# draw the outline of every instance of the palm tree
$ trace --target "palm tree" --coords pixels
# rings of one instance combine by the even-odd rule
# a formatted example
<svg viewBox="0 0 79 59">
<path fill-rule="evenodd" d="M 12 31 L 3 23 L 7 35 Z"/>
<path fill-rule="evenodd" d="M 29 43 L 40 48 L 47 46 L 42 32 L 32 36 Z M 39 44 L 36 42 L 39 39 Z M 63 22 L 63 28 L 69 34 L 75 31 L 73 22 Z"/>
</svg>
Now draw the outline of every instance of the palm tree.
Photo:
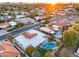
<svg viewBox="0 0 79 59">
<path fill-rule="evenodd" d="M 58 47 L 62 46 L 62 42 L 60 40 L 56 39 L 56 44 Z"/>
<path fill-rule="evenodd" d="M 53 52 L 49 51 L 45 53 L 45 57 L 52 57 L 52 53 Z"/>
<path fill-rule="evenodd" d="M 8 37 L 8 41 L 9 39 L 11 43 L 13 40 L 12 34 L 8 34 L 7 39 Z"/>
<path fill-rule="evenodd" d="M 64 45 L 65 44 L 61 43 L 61 41 L 56 41 L 56 45 L 60 47 L 58 49 L 55 53 L 55 56 L 58 56 L 61 49 L 63 49 Z"/>
<path fill-rule="evenodd" d="M 72 48 L 76 47 L 77 43 L 78 45 L 79 39 L 79 33 L 73 29 L 71 28 L 72 29 L 65 30 L 63 33 L 63 40 L 64 44 L 67 48 L 74 49 Z"/>
<path fill-rule="evenodd" d="M 34 48 L 34 47 L 30 45 L 31 46 L 29 46 L 25 49 L 25 53 L 29 56 L 32 56 L 32 54 L 35 50 L 36 52 L 36 48 Z"/>
</svg>

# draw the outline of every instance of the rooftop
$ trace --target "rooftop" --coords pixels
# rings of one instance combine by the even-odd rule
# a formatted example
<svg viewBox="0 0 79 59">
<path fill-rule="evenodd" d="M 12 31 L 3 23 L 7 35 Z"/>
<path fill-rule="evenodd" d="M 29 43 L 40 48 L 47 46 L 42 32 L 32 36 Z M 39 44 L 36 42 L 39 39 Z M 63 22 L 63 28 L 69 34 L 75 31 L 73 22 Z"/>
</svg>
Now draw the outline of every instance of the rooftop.
<svg viewBox="0 0 79 59">
<path fill-rule="evenodd" d="M 37 34 L 35 35 L 31 38 L 27 39 L 29 38 L 24 36 L 25 35 L 20 35 L 16 37 L 15 36 L 15 40 L 19 46 L 21 46 L 22 49 L 24 49 L 28 47 L 29 45 L 33 45 L 31 46 L 36 47 L 40 44 L 46 40 L 48 40 L 44 37 L 46 37 L 46 34 L 43 33 L 33 29 L 27 31 L 25 32 L 33 33 Z M 30 35 L 31 35 L 31 34 L 30 33 Z"/>
<path fill-rule="evenodd" d="M 0 43 L 0 55 L 4 57 L 16 57 L 21 53 L 15 48 L 14 47 L 10 41 L 8 40 L 2 43 Z"/>
</svg>

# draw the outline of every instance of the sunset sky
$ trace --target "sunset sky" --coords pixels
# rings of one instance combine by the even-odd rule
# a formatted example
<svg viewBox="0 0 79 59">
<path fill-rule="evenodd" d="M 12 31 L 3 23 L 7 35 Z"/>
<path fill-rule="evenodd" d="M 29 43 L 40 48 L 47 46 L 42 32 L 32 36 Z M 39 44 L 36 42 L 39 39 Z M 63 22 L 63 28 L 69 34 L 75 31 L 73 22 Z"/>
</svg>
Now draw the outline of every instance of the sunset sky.
<svg viewBox="0 0 79 59">
<path fill-rule="evenodd" d="M 0 0 L 0 2 L 24 2 L 33 3 L 37 2 L 48 3 L 52 3 L 65 2 L 79 2 L 79 0 Z"/>
</svg>

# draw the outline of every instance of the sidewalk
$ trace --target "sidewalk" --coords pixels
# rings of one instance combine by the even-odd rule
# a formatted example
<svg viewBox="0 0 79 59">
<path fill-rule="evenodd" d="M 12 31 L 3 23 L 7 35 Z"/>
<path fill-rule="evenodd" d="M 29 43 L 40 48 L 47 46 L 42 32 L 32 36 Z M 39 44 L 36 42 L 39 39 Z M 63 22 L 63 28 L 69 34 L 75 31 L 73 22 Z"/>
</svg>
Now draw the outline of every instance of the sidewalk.
<svg viewBox="0 0 79 59">
<path fill-rule="evenodd" d="M 8 33 L 6 30 L 0 30 L 0 36 L 1 36 Z"/>
</svg>

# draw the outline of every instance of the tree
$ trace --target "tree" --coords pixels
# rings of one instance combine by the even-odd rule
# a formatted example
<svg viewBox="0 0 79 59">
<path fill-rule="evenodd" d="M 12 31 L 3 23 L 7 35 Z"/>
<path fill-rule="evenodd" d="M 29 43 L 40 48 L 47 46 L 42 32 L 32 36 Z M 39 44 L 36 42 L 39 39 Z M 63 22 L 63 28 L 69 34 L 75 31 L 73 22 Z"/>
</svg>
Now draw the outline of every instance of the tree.
<svg viewBox="0 0 79 59">
<path fill-rule="evenodd" d="M 37 50 L 41 57 L 44 57 L 45 55 L 48 51 L 46 49 L 38 48 L 37 49 Z"/>
<path fill-rule="evenodd" d="M 67 13 L 67 15 L 68 17 L 72 15 L 71 13 Z"/>
<path fill-rule="evenodd" d="M 79 7 L 75 9 L 77 10 L 78 11 L 79 11 Z"/>
<path fill-rule="evenodd" d="M 34 57 L 41 57 L 38 51 L 37 50 L 33 52 L 32 55 Z"/>
<path fill-rule="evenodd" d="M 14 26 L 20 28 L 18 27 L 22 27 L 26 24 L 18 22 L 16 26 Z"/>
<path fill-rule="evenodd" d="M 10 15 L 14 18 L 16 18 L 16 17 L 15 13 L 13 13 Z"/>
<path fill-rule="evenodd" d="M 50 18 L 46 18 L 42 20 L 45 20 L 44 24 L 48 24 L 49 23 L 48 19 Z"/>
<path fill-rule="evenodd" d="M 29 56 L 31 56 L 34 51 L 36 51 L 36 49 L 32 46 L 31 45 L 29 46 L 25 49 L 25 53 Z"/>
<path fill-rule="evenodd" d="M 78 22 L 79 24 L 79 21 L 74 22 L 77 24 Z"/>
<path fill-rule="evenodd" d="M 63 34 L 63 39 L 64 45 L 68 48 L 72 48 L 70 49 L 75 48 L 79 41 L 79 33 L 73 29 L 72 28 L 68 28 L 70 29 L 64 31 Z"/>
<path fill-rule="evenodd" d="M 76 24 L 71 27 L 73 29 L 77 31 L 79 31 L 79 23 L 77 22 Z"/>
<path fill-rule="evenodd" d="M 50 35 L 49 38 L 48 42 L 49 41 L 51 41 L 55 40 L 55 36 L 54 35 Z"/>
<path fill-rule="evenodd" d="M 31 12 L 30 15 L 26 15 L 26 17 L 35 18 L 33 17 L 38 16 L 37 12 Z"/>
<path fill-rule="evenodd" d="M 8 34 L 7 39 L 8 37 L 8 41 L 9 39 L 11 43 L 13 40 L 12 34 Z"/>
<path fill-rule="evenodd" d="M 0 23 L 4 23 L 6 21 L 4 20 L 0 20 Z"/>
<path fill-rule="evenodd" d="M 79 16 L 79 7 L 75 9 L 77 10 L 77 16 Z"/>
<path fill-rule="evenodd" d="M 56 41 L 56 45 L 60 47 L 62 44 L 62 42 L 61 41 L 57 39 Z"/>
<path fill-rule="evenodd" d="M 45 57 L 51 57 L 52 56 L 52 52 L 50 51 L 49 51 L 45 53 Z"/>
</svg>

